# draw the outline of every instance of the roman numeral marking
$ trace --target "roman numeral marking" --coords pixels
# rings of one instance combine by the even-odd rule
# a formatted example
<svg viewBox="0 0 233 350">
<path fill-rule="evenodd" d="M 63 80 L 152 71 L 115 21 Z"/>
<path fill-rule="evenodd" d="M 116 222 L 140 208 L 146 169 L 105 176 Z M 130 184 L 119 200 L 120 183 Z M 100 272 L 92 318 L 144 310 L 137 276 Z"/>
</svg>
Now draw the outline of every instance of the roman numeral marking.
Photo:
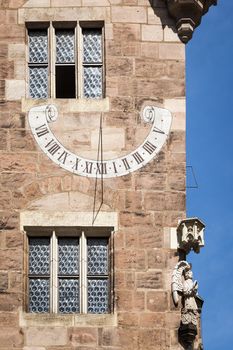
<svg viewBox="0 0 233 350">
<path fill-rule="evenodd" d="M 138 165 L 139 164 L 142 163 L 144 160 L 142 156 L 137 152 L 136 152 L 133 154 L 132 155 L 136 161 Z"/>
<path fill-rule="evenodd" d="M 151 154 L 155 151 L 157 147 L 149 141 L 146 141 L 144 145 L 142 146 L 144 150 L 145 149 L 149 154 Z"/>
<path fill-rule="evenodd" d="M 71 168 L 77 171 L 78 169 L 79 162 L 82 160 L 76 157 L 76 162 L 74 166 Z"/>
<path fill-rule="evenodd" d="M 165 134 L 165 132 L 160 129 L 156 127 L 154 127 L 153 130 L 153 132 L 156 132 L 161 134 Z"/>
<path fill-rule="evenodd" d="M 53 138 L 45 147 L 46 148 L 48 148 L 48 152 L 52 155 L 53 155 L 61 148 Z"/>
<path fill-rule="evenodd" d="M 115 174 L 116 173 L 118 173 L 115 162 L 112 162 Z"/>
<path fill-rule="evenodd" d="M 84 172 L 85 172 L 89 174 L 93 173 L 92 172 L 93 164 L 93 162 L 86 161 L 86 166 L 84 170 Z"/>
<path fill-rule="evenodd" d="M 96 163 L 96 169 L 97 167 L 96 173 L 99 174 L 107 174 L 107 165 L 108 164 L 104 163 L 100 162 L 102 163 Z"/>
<path fill-rule="evenodd" d="M 36 128 L 35 128 L 37 136 L 40 137 L 46 135 L 48 132 L 49 134 L 49 131 L 46 125 L 47 124 L 44 124 L 40 126 Z"/>
<path fill-rule="evenodd" d="M 123 158 L 122 161 L 124 165 L 126 170 L 129 170 L 130 168 L 129 164 L 126 158 Z"/>
<path fill-rule="evenodd" d="M 58 160 L 59 161 L 64 164 L 65 164 L 68 154 L 68 152 L 64 151 L 63 152 L 59 157 Z"/>
</svg>

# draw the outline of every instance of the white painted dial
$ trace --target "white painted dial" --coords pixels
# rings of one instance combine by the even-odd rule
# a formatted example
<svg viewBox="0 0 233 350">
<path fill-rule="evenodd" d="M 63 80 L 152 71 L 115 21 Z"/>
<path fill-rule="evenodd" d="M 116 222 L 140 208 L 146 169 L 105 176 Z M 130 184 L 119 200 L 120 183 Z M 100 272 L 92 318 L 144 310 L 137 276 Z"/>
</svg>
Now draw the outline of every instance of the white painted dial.
<svg viewBox="0 0 233 350">
<path fill-rule="evenodd" d="M 72 173 L 83 176 L 98 178 L 110 178 L 125 175 L 137 170 L 145 165 L 154 158 L 156 157 L 167 139 L 168 134 L 170 130 L 172 119 L 171 113 L 167 110 L 153 106 L 146 106 L 142 115 L 145 122 L 152 124 L 151 130 L 141 145 L 128 154 L 118 158 L 99 161 L 100 160 L 87 159 L 73 153 L 62 145 L 52 132 L 48 123 L 56 121 L 58 115 L 57 108 L 53 105 L 44 105 L 31 108 L 29 112 L 29 123 L 35 139 L 42 151 L 54 162 L 59 166 Z"/>
</svg>

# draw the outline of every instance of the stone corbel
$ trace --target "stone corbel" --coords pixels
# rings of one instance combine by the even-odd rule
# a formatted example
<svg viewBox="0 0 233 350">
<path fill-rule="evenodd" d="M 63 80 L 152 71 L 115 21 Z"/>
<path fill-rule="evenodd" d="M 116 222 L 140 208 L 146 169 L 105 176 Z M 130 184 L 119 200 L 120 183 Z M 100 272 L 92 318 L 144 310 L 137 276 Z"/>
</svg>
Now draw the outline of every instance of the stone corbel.
<svg viewBox="0 0 233 350">
<path fill-rule="evenodd" d="M 167 5 L 169 14 L 175 19 L 177 31 L 178 31 L 178 35 L 181 41 L 186 44 L 192 37 L 194 31 L 196 27 L 200 25 L 202 17 L 206 13 L 208 12 L 210 6 L 217 5 L 217 0 L 164 0 Z"/>
</svg>

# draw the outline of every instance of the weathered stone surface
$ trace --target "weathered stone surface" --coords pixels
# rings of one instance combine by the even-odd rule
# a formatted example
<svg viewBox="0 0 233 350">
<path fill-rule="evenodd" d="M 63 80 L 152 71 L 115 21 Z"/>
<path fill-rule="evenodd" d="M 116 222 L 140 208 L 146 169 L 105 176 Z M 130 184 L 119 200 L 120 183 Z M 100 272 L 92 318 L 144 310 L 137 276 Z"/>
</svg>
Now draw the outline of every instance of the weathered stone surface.
<svg viewBox="0 0 233 350">
<path fill-rule="evenodd" d="M 9 327 L 1 327 L 0 330 L 0 341 L 1 347 L 17 348 L 23 345 L 23 335 L 20 329 Z"/>
<path fill-rule="evenodd" d="M 22 251 L 14 248 L 15 249 L 1 249 L 0 260 L 0 268 L 3 270 L 18 270 L 22 269 Z"/>
<path fill-rule="evenodd" d="M 164 328 L 165 326 L 165 317 L 164 313 L 160 312 L 161 313 L 154 313 L 148 312 L 150 313 L 142 313 L 140 314 L 139 325 L 142 327 L 147 328 L 145 327 L 152 328 Z"/>
<path fill-rule="evenodd" d="M 119 311 L 128 311 L 132 310 L 133 306 L 133 294 L 131 291 L 125 290 L 117 290 L 116 293 L 116 297 L 117 307 Z"/>
<path fill-rule="evenodd" d="M 168 308 L 168 297 L 166 292 L 148 292 L 147 295 L 147 309 L 150 311 L 155 312 L 159 312 L 166 311 Z"/>
<path fill-rule="evenodd" d="M 185 46 L 181 44 L 169 43 L 161 43 L 159 46 L 159 58 L 162 59 L 177 59 L 184 60 L 185 58 Z"/>
<path fill-rule="evenodd" d="M 171 210 L 174 208 L 176 208 L 176 210 L 185 210 L 185 193 L 183 192 L 170 192 L 166 194 L 165 199 L 165 209 L 167 210 Z"/>
<path fill-rule="evenodd" d="M 136 76 L 141 77 L 148 77 L 148 78 L 152 76 L 156 78 L 156 77 L 161 78 L 161 76 L 165 76 L 166 72 L 166 62 L 159 60 L 156 61 L 154 58 L 147 59 L 143 58 L 140 58 L 135 60 L 135 66 Z"/>
<path fill-rule="evenodd" d="M 83 328 L 74 328 L 70 330 L 70 336 L 69 336 L 72 346 L 78 346 L 82 345 L 93 346 L 97 346 L 98 337 L 98 333 L 96 328 L 85 328 L 81 327 Z"/>
<path fill-rule="evenodd" d="M 109 76 L 118 76 L 116 77 L 123 76 L 129 76 L 133 74 L 133 60 L 132 60 L 128 58 L 116 58 L 110 57 L 108 61 L 107 62 L 107 71 L 106 71 Z"/>
<path fill-rule="evenodd" d="M 161 269 L 165 268 L 166 260 L 165 253 L 159 249 L 148 249 L 147 253 L 148 259 L 148 268 L 155 269 Z"/>
<path fill-rule="evenodd" d="M 141 7 L 125 6 L 120 7 L 114 6 L 112 8 L 112 22 L 116 22 L 137 23 L 145 23 L 146 21 L 147 14 L 145 9 Z"/>
<path fill-rule="evenodd" d="M 126 193 L 125 204 L 125 208 L 126 210 L 135 211 L 142 210 L 142 193 L 140 192 L 131 191 L 127 191 Z"/>
<path fill-rule="evenodd" d="M 21 232 L 19 231 L 6 231 L 6 248 L 18 248 L 16 247 L 22 248 L 23 244 L 23 236 Z"/>
<path fill-rule="evenodd" d="M 137 249 L 139 250 L 126 250 L 116 251 L 115 256 L 115 260 L 119 269 L 135 269 L 140 270 L 145 268 L 145 253 L 143 250 Z"/>
<path fill-rule="evenodd" d="M 157 248 L 161 248 L 163 244 L 163 238 L 162 229 L 158 226 L 156 226 L 151 229 L 147 230 L 145 230 L 141 229 L 139 237 L 139 246 L 143 248 L 149 249 L 152 247 Z"/>
<path fill-rule="evenodd" d="M 133 109 L 133 102 L 132 97 L 125 97 L 121 98 L 117 97 L 111 99 L 111 107 L 113 111 L 120 111 L 127 112 Z"/>
<path fill-rule="evenodd" d="M 112 328 L 106 327 L 99 332 L 99 345 L 104 346 L 115 346 L 120 345 L 120 340 L 118 332 L 116 328 Z"/>
<path fill-rule="evenodd" d="M 138 313 L 126 312 L 121 312 L 120 314 L 119 312 L 118 321 L 120 326 L 135 327 L 137 327 L 139 323 L 139 317 Z"/>
<path fill-rule="evenodd" d="M 51 0 L 51 7 L 68 7 L 81 6 L 81 0 Z"/>
<path fill-rule="evenodd" d="M 136 274 L 137 284 L 137 288 L 156 289 L 161 289 L 162 287 L 162 273 L 158 271 L 151 271 L 151 270 L 148 272 L 140 272 Z"/>
<path fill-rule="evenodd" d="M 151 173 L 147 174 L 141 173 L 139 176 L 137 173 L 135 177 L 136 189 L 146 190 L 161 191 L 165 188 L 166 182 L 166 174 L 156 173 Z"/>
<path fill-rule="evenodd" d="M 5 59 L 0 59 L 0 79 L 12 79 L 14 76 L 14 65 L 13 61 L 3 60 Z"/>
<path fill-rule="evenodd" d="M 161 96 L 161 95 L 167 98 L 179 97 L 184 96 L 185 92 L 185 88 L 183 79 L 181 80 L 175 79 L 170 80 L 172 79 L 157 80 L 155 83 L 154 79 L 148 78 L 147 79 L 143 78 L 137 80 L 136 90 L 136 94 L 139 96 L 149 96 L 156 95 Z M 153 95 L 152 93 L 153 90 Z"/>
<path fill-rule="evenodd" d="M 158 350 L 163 348 L 164 347 L 165 348 L 166 343 L 166 339 L 165 330 L 163 329 L 140 329 L 139 338 L 139 349 L 141 350 L 145 349 Z"/>
<path fill-rule="evenodd" d="M 5 58 L 3 59 L 7 58 L 8 50 L 8 45 L 3 43 L 1 43 L 0 46 L 0 59 Z"/>
<path fill-rule="evenodd" d="M 132 350 L 137 348 L 138 346 L 138 330 L 136 329 L 126 327 L 122 328 L 124 327 L 120 328 L 119 327 L 118 334 L 120 341 L 120 347 L 126 350 Z"/>
<path fill-rule="evenodd" d="M 17 313 L 9 312 L 0 312 L 0 319 L 1 327 L 17 327 L 18 325 L 18 315 Z"/>
<path fill-rule="evenodd" d="M 7 149 L 7 142 L 8 134 L 6 130 L 4 130 L 0 129 L 0 150 L 2 151 L 6 151 Z"/>
<path fill-rule="evenodd" d="M 22 295 L 18 294 L 19 292 L 18 290 L 17 293 L 12 293 L 8 294 L 4 293 L 0 293 L 0 312 L 13 312 L 11 311 L 17 312 L 20 305 L 22 305 Z"/>
<path fill-rule="evenodd" d="M 2 41 L 8 42 L 9 40 L 16 41 L 16 42 L 21 40 L 24 39 L 25 35 L 24 26 L 20 25 L 12 24 L 0 24 L 0 38 L 2 42 L 4 42 Z"/>
<path fill-rule="evenodd" d="M 147 226 L 151 227 L 152 226 L 153 218 L 151 214 L 149 213 L 141 212 L 137 212 L 131 213 L 127 211 L 120 213 L 120 225 L 128 227 L 134 227 L 132 226 L 138 227 L 140 226 L 144 228 Z"/>
<path fill-rule="evenodd" d="M 10 101 L 16 100 L 20 100 L 21 98 L 25 96 L 25 89 L 26 85 L 24 80 L 12 80 L 8 79 L 7 81 L 6 79 L 6 85 L 5 89 L 6 99 Z"/>
<path fill-rule="evenodd" d="M 9 291 L 15 293 L 18 291 L 22 291 L 23 285 L 23 275 L 21 271 L 10 271 L 9 276 Z"/>
<path fill-rule="evenodd" d="M 34 138 L 33 139 L 32 134 L 30 131 L 22 130 L 15 130 L 10 132 L 10 147 L 11 151 L 24 151 L 22 152 L 29 151 L 34 151 L 37 149 Z"/>
<path fill-rule="evenodd" d="M 148 41 L 157 42 L 161 42 L 163 39 L 163 28 L 159 25 L 142 25 L 142 41 Z"/>
<path fill-rule="evenodd" d="M 1 272 L 0 270 L 0 293 L 7 291 L 8 287 L 8 273 L 6 272 Z M 0 267 L 1 269 L 3 268 L 1 267 Z M 1 317 L 1 313 L 0 315 Z"/>
<path fill-rule="evenodd" d="M 0 211 L 0 219 L 1 229 L 7 230 L 11 230 L 16 228 L 17 230 L 19 227 L 19 215 L 17 212 L 13 211 Z"/>
<path fill-rule="evenodd" d="M 0 193 L 0 196 L 1 208 L 5 210 L 8 209 L 10 209 L 12 206 L 12 196 L 10 191 L 5 191 L 3 189 Z"/>
<path fill-rule="evenodd" d="M 163 211 L 165 208 L 165 197 L 164 192 L 147 192 L 149 193 L 145 193 L 144 200 L 144 206 L 146 210 L 148 210 Z"/>
<path fill-rule="evenodd" d="M 7 153 L 1 155 L 1 158 L 0 171 L 5 172 L 20 172 L 25 173 L 25 169 L 27 173 L 35 172 L 37 168 L 37 164 L 36 159 L 37 161 L 37 155 L 31 154 L 24 154 L 23 156 L 19 157 L 19 155 L 14 153 L 8 154 L 5 154 Z"/>
<path fill-rule="evenodd" d="M 66 329 L 62 327 L 49 327 L 51 328 L 43 327 L 32 327 L 25 330 L 25 345 L 32 346 L 62 346 L 66 345 L 68 340 L 67 333 L 67 329 Z"/>
</svg>

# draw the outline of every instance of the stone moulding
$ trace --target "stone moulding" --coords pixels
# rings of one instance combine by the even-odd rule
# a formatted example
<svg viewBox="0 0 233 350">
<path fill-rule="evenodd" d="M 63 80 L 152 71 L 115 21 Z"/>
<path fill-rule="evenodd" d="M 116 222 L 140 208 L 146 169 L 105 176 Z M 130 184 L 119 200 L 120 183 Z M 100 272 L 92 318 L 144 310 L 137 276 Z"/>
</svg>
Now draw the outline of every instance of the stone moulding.
<svg viewBox="0 0 233 350">
<path fill-rule="evenodd" d="M 202 16 L 206 14 L 212 5 L 217 5 L 217 0 L 164 0 L 167 5 L 169 14 L 175 19 L 176 26 L 180 40 L 185 44 L 192 38 L 195 28 L 199 26 L 201 22 Z"/>
</svg>

